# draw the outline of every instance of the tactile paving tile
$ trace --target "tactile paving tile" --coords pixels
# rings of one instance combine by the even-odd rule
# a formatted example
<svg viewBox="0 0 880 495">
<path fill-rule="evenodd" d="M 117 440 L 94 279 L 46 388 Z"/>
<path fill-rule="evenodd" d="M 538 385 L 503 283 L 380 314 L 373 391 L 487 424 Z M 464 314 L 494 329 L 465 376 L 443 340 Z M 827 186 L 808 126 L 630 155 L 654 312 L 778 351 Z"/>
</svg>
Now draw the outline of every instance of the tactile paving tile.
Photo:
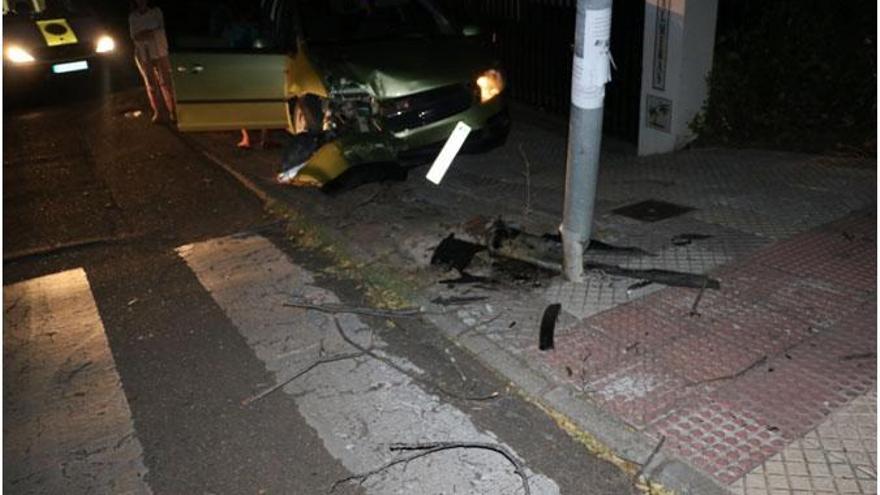
<svg viewBox="0 0 880 495">
<path fill-rule="evenodd" d="M 765 495 L 776 493 L 835 495 L 844 493 L 877 494 L 876 469 L 876 389 L 867 394 L 856 399 L 830 415 L 819 427 L 787 445 L 783 450 L 767 459 L 743 477 L 731 485 L 731 490 L 738 495 Z"/>
<path fill-rule="evenodd" d="M 659 362 L 666 368 L 671 370 L 693 384 L 700 383 L 716 385 L 726 377 L 730 377 L 743 370 L 762 357 L 762 353 L 736 342 L 730 342 L 720 337 L 714 333 L 697 330 L 688 333 L 677 338 L 657 351 Z"/>
<path fill-rule="evenodd" d="M 722 400 L 712 400 L 698 395 L 691 404 L 657 421 L 646 431 L 657 439 L 665 436 L 664 450 L 689 461 L 697 467 L 727 484 L 741 477 L 770 455 L 782 448 L 786 443 L 778 433 L 767 428 L 767 421 Z"/>
<path fill-rule="evenodd" d="M 782 436 L 788 439 L 797 438 L 821 422 L 834 409 L 846 403 L 848 397 L 824 376 L 816 375 L 805 369 L 802 357 L 791 354 L 792 358 L 782 357 L 772 359 L 750 370 L 738 378 L 710 393 L 713 398 L 727 401 L 740 410 L 749 412 L 768 421 L 768 428 L 777 429 Z"/>
<path fill-rule="evenodd" d="M 797 276 L 813 278 L 835 284 L 860 290 L 870 290 L 876 288 L 876 259 L 875 244 L 873 240 L 855 239 L 851 240 L 836 232 L 825 230 L 818 230 L 797 237 L 796 242 L 786 242 L 777 244 L 758 254 L 754 259 L 758 263 L 784 271 Z"/>
<path fill-rule="evenodd" d="M 697 315 L 690 314 L 696 297 L 696 290 L 675 288 L 659 292 L 653 297 L 663 300 L 666 305 L 676 308 L 676 313 L 691 327 L 708 337 L 732 344 L 744 351 L 771 356 L 796 344 L 810 335 L 810 327 L 781 313 L 769 309 L 756 302 L 746 302 L 730 295 L 728 286 L 722 286 L 722 291 L 706 290 L 697 306 Z"/>
<path fill-rule="evenodd" d="M 662 345 L 671 339 L 684 334 L 689 328 L 685 311 L 679 312 L 673 307 L 662 304 L 662 300 L 654 297 L 665 291 L 659 291 L 641 299 L 620 306 L 592 317 L 587 320 L 591 325 L 601 330 L 605 335 L 614 339 L 622 344 L 626 349 L 637 345 L 646 350 L 650 350 Z"/>
<path fill-rule="evenodd" d="M 562 377 L 580 389 L 584 388 L 586 384 L 602 374 L 622 359 L 635 353 L 626 350 L 616 341 L 589 327 L 579 326 L 575 331 L 571 331 L 557 338 L 555 342 L 555 349 L 548 351 L 540 351 L 535 347 L 529 350 L 529 354 L 535 359 L 550 367 L 555 374 Z"/>
<path fill-rule="evenodd" d="M 585 391 L 602 406 L 637 429 L 641 429 L 693 394 L 699 391 L 699 387 L 689 387 L 686 380 L 663 367 L 652 353 L 648 352 L 623 361 L 614 371 L 585 383 Z"/>
</svg>

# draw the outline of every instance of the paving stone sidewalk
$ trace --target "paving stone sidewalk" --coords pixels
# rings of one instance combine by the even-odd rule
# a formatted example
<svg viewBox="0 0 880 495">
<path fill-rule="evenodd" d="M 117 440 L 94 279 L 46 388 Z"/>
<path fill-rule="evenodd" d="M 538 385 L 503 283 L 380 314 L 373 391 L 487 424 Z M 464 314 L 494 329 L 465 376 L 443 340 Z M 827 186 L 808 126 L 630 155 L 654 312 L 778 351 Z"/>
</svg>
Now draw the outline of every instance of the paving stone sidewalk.
<svg viewBox="0 0 880 495">
<path fill-rule="evenodd" d="M 507 145 L 484 155 L 459 156 L 440 188 L 427 183 L 418 168 L 404 184 L 368 185 L 332 199 L 316 191 L 275 186 L 278 150 L 236 151 L 232 134 L 198 134 L 187 138 L 255 189 L 302 212 L 356 259 L 395 270 L 421 287 L 420 300 L 463 295 L 486 299 L 452 309 L 453 317 L 436 322 L 445 331 L 536 398 L 569 414 L 585 429 L 628 458 L 644 460 L 662 439 L 663 447 L 645 473 L 682 493 L 876 493 L 876 161 L 856 163 L 846 159 L 750 150 L 698 149 L 642 159 L 611 148 L 603 153 L 593 238 L 642 250 L 647 254 L 588 252 L 588 259 L 633 268 L 659 268 L 708 274 L 721 280 L 721 290 L 700 290 L 662 287 L 593 271 L 582 284 L 547 277 L 494 287 L 442 286 L 435 281 L 452 276 L 429 266 L 432 249 L 451 232 L 465 238 L 473 224 L 499 216 L 535 233 L 553 232 L 561 219 L 566 141 L 560 132 L 518 121 Z M 656 221 L 641 221 L 622 215 L 620 209 L 647 200 L 668 202 L 683 207 L 684 213 Z M 537 330 L 544 307 L 557 302 L 563 305 L 554 351 L 537 351 Z M 474 271 L 493 269 L 489 260 L 477 258 Z"/>
</svg>

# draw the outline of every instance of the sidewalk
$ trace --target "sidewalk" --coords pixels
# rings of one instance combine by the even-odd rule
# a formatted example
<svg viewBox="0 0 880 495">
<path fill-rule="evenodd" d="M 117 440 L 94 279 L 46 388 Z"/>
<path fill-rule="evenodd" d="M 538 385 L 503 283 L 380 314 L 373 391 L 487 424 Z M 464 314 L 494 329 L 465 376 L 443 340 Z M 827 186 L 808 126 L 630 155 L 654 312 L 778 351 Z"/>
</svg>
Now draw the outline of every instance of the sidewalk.
<svg viewBox="0 0 880 495">
<path fill-rule="evenodd" d="M 649 254 L 589 251 L 587 259 L 632 268 L 658 268 L 711 275 L 721 281 L 721 289 L 704 291 L 640 284 L 636 280 L 592 272 L 582 285 L 535 274 L 491 285 L 440 285 L 437 281 L 456 277 L 428 265 L 435 246 L 450 233 L 467 240 L 476 226 L 499 216 L 535 234 L 554 232 L 561 218 L 565 159 L 564 135 L 517 120 L 507 145 L 488 154 L 459 157 L 439 188 L 422 179 L 425 169 L 417 169 L 405 183 L 371 184 L 331 199 L 316 191 L 274 186 L 279 151 L 237 151 L 233 134 L 191 134 L 185 137 L 263 196 L 284 203 L 320 230 L 333 249 L 400 281 L 410 299 L 425 304 L 439 297 L 466 296 L 481 299 L 468 305 L 442 307 L 448 314 L 433 318 L 437 326 L 539 402 L 563 414 L 621 456 L 637 463 L 652 460 L 643 472 L 652 480 L 680 493 L 876 493 L 876 164 L 797 154 L 742 150 L 701 149 L 642 159 L 620 151 L 607 151 L 602 158 L 593 238 L 615 245 L 640 248 Z M 546 305 L 562 304 L 554 351 L 537 351 L 537 330 Z M 664 208 L 647 209 L 651 221 L 631 219 L 622 208 L 650 200 L 669 203 L 669 217 L 658 219 Z M 471 272 L 504 279 L 501 268 L 478 254 Z"/>
</svg>

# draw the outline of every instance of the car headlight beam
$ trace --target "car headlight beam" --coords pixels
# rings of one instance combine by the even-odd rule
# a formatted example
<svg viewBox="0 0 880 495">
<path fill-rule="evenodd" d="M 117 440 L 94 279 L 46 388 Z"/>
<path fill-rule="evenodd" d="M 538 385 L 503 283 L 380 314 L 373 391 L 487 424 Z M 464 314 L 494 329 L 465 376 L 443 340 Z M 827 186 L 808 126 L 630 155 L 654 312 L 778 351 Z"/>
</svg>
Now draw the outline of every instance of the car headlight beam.
<svg viewBox="0 0 880 495">
<path fill-rule="evenodd" d="M 481 103 L 485 103 L 493 99 L 503 91 L 504 87 L 504 80 L 500 71 L 494 69 L 490 69 L 480 74 L 476 80 L 476 84 L 479 90 Z"/>
<path fill-rule="evenodd" d="M 99 38 L 96 44 L 96 53 L 105 53 L 112 52 L 115 48 L 116 44 L 114 39 L 111 36 L 105 35 Z"/>
<path fill-rule="evenodd" d="M 11 62 L 17 64 L 21 64 L 33 62 L 36 60 L 28 51 L 21 47 L 13 45 L 6 48 L 5 53 L 7 59 Z"/>
</svg>

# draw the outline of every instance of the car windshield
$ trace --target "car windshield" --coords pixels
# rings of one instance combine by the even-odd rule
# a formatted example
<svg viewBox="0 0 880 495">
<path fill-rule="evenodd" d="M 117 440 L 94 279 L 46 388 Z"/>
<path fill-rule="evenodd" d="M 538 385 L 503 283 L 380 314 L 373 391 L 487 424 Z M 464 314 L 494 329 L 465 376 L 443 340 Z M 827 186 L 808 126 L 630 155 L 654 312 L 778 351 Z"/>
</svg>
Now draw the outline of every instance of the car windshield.
<svg viewBox="0 0 880 495">
<path fill-rule="evenodd" d="M 3 15 L 26 15 L 43 17 L 88 15 L 92 13 L 88 3 L 84 0 L 3 0 Z"/>
<path fill-rule="evenodd" d="M 314 42 L 341 43 L 395 38 L 418 37 L 427 37 L 451 34 L 453 31 L 448 21 L 434 5 L 422 0 L 301 0 L 299 4 L 302 28 L 307 39 Z"/>
</svg>

